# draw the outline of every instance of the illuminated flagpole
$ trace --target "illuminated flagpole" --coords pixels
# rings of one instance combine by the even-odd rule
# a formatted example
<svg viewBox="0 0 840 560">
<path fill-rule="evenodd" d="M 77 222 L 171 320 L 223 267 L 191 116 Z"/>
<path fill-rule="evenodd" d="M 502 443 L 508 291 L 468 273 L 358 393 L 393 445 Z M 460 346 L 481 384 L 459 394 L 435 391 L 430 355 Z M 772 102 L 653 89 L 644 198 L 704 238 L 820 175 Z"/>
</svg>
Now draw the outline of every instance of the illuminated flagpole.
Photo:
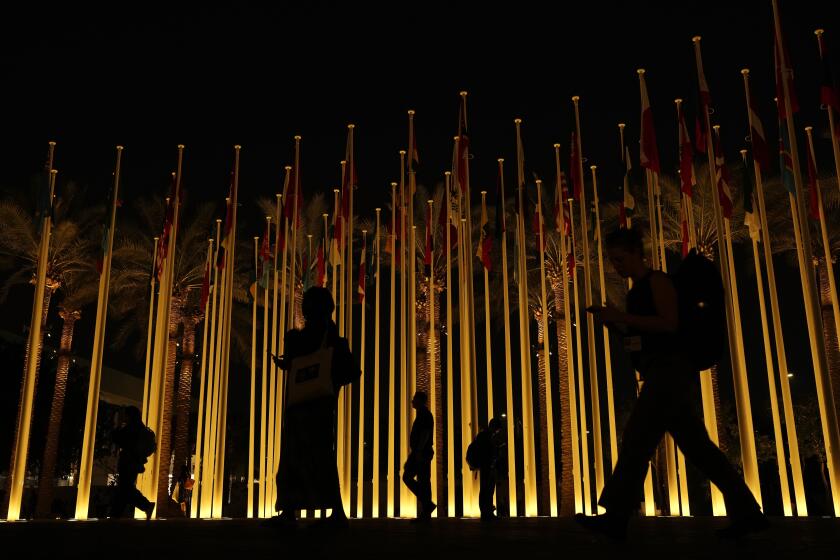
<svg viewBox="0 0 840 560">
<path fill-rule="evenodd" d="M 208 360 L 208 341 L 210 320 L 208 316 L 207 302 L 204 301 L 204 324 L 202 328 L 203 333 L 199 397 L 199 407 L 197 417 L 197 433 L 195 441 L 195 463 L 193 475 L 194 482 L 192 494 L 193 498 L 190 507 L 190 517 L 194 519 L 199 517 L 200 474 L 203 464 L 202 445 L 203 441 L 205 401 L 209 388 L 207 376 L 209 370 L 206 365 Z M 207 260 L 210 267 L 215 271 L 215 262 L 214 239 L 210 238 L 208 242 L 208 255 Z"/>
<path fill-rule="evenodd" d="M 580 449 L 581 449 L 580 465 L 582 469 L 582 488 L 583 510 L 586 515 L 592 515 L 592 493 L 590 478 L 590 468 L 588 444 L 588 435 L 586 410 L 585 386 L 583 365 L 582 330 L 580 309 L 577 264 L 572 268 L 572 285 L 574 293 L 573 297 L 575 312 L 575 341 L 577 369 L 578 389 Z M 569 208 L 572 258 L 576 260 L 575 252 L 576 248 L 573 199 L 571 197 L 568 201 Z"/>
<path fill-rule="evenodd" d="M 500 240 L 501 247 L 504 321 L 505 353 L 506 427 L 507 432 L 508 488 L 509 516 L 517 517 L 517 497 L 516 454 L 514 423 L 513 377 L 511 357 L 509 286 L 505 220 L 504 159 L 498 158 L 498 167 L 500 186 L 496 209 L 496 212 L 502 212 L 502 219 L 495 222 L 503 224 L 502 231 L 496 233 Z M 447 257 L 447 267 L 449 261 Z"/>
<path fill-rule="evenodd" d="M 277 396 L 277 368 L 270 356 L 266 355 L 263 359 L 269 362 L 270 373 L 269 392 L 268 447 L 267 474 L 266 516 L 270 517 L 274 510 L 276 488 L 275 490 L 276 455 L 279 455 L 279 448 L 277 444 L 277 438 L 280 418 L 277 414 L 278 407 Z M 272 272 L 273 279 L 271 283 L 272 297 L 271 311 L 272 315 L 270 351 L 271 355 L 277 355 L 278 324 L 279 258 L 278 254 L 281 219 L 282 194 L 277 193 L 276 199 L 274 223 L 275 227 L 272 254 L 273 259 Z"/>
<path fill-rule="evenodd" d="M 284 355 L 286 323 L 286 317 L 285 308 L 287 300 L 287 256 L 289 247 L 288 238 L 288 220 L 278 217 L 275 257 L 280 260 L 279 300 L 278 317 L 278 330 L 276 336 L 277 350 L 276 355 Z M 278 374 L 276 378 L 276 385 L 274 389 L 275 398 L 274 449 L 271 486 L 273 490 L 271 503 L 272 513 L 276 500 L 276 475 L 279 465 L 282 436 L 284 401 L 285 376 Z M 290 176 L 290 167 L 286 165 L 284 178 L 283 193 L 279 198 L 279 202 L 288 204 L 288 192 Z M 282 257 L 276 253 L 280 250 L 280 238 L 283 240 Z"/>
<path fill-rule="evenodd" d="M 520 131 L 521 119 L 515 119 L 517 155 L 517 185 L 518 206 L 517 225 L 518 247 L 518 301 L 520 328 L 520 343 L 522 387 L 522 419 L 524 464 L 525 512 L 528 517 L 537 515 L 537 490 L 533 417 L 530 330 L 528 307 L 528 294 L 527 271 L 525 255 L 525 197 L 524 156 Z"/>
<path fill-rule="evenodd" d="M 427 350 L 428 354 L 429 380 L 429 402 L 431 411 L 437 411 L 437 400 L 442 397 L 437 394 L 436 379 L 436 360 L 435 362 L 437 340 L 435 334 L 435 311 L 434 307 L 435 297 L 435 269 L 434 252 L 432 248 L 429 257 L 430 266 L 428 282 L 429 295 L 427 299 L 429 326 Z M 437 490 L 439 481 L 437 476 L 438 470 L 437 466 L 441 460 L 439 455 L 435 458 L 431 473 L 432 496 L 436 498 L 438 494 Z M 429 234 L 434 238 L 433 221 L 433 200 L 429 199 L 428 224 Z M 437 512 L 433 512 L 432 516 L 437 517 Z M 438 418 L 436 422 L 441 422 L 442 418 Z M 441 442 L 436 442 L 440 446 Z"/>
<path fill-rule="evenodd" d="M 400 292 L 400 342 L 400 397 L 398 407 L 398 411 L 400 426 L 400 460 L 397 472 L 398 476 L 400 466 L 404 464 L 408 455 L 409 420 L 410 416 L 408 405 L 411 397 L 408 392 L 408 370 L 407 347 L 408 343 L 407 330 L 408 312 L 406 266 L 407 255 L 406 246 L 408 244 L 406 226 L 405 167 L 405 151 L 400 149 L 400 182 L 399 186 L 400 196 L 400 229 L 399 240 Z M 403 516 L 407 514 L 408 493 L 405 485 L 399 483 L 399 476 L 396 477 L 395 484 L 399 485 L 400 507 L 400 515 Z"/>
<path fill-rule="evenodd" d="M 485 337 L 486 363 L 487 403 L 487 418 L 488 422 L 494 417 L 493 394 L 492 357 L 490 318 L 489 289 L 489 276 L 487 268 L 482 265 L 484 280 Z M 482 223 L 487 225 L 487 218 L 486 199 L 487 191 L 481 191 L 481 201 Z M 479 252 L 484 250 L 479 246 Z"/>
<path fill-rule="evenodd" d="M 721 264 L 721 273 L 724 285 L 725 301 L 730 352 L 736 397 L 736 411 L 738 418 L 739 431 L 745 480 L 757 500 L 761 503 L 760 489 L 750 408 L 742 337 L 735 314 L 737 294 L 733 289 L 729 259 L 730 253 L 726 244 L 724 221 L 720 202 L 715 183 L 716 174 L 715 167 L 715 153 L 712 141 L 710 117 L 708 104 L 704 103 L 703 108 L 707 133 L 707 153 L 711 193 L 716 224 L 718 251 Z M 700 45 L 700 36 L 692 38 L 694 44 L 698 78 L 702 80 L 703 72 Z"/>
<path fill-rule="evenodd" d="M 357 494 L 356 517 L 362 519 L 364 508 L 363 498 L 364 494 L 364 460 L 365 454 L 364 450 L 365 434 L 365 385 L 364 381 L 366 369 L 366 308 L 364 298 L 365 284 L 358 287 L 360 296 L 359 301 L 361 314 L 360 337 L 360 361 L 362 374 L 359 380 L 358 390 L 359 396 L 358 429 L 357 481 Z M 362 229 L 362 260 L 366 259 L 366 239 L 367 229 Z M 360 283 L 366 283 L 365 278 L 359 277 Z"/>
<path fill-rule="evenodd" d="M 834 119 L 834 110 L 830 107 L 824 107 L 828 115 L 830 137 L 831 137 L 834 160 L 835 168 L 835 176 L 838 181 L 838 188 L 840 188 L 840 141 L 838 141 L 838 134 L 836 128 L 837 124 Z M 817 38 L 818 46 L 821 58 L 825 56 L 824 52 L 825 48 L 822 37 L 824 33 L 824 29 L 818 29 L 814 32 Z"/>
<path fill-rule="evenodd" d="M 572 511 L 579 513 L 583 512 L 582 497 L 580 446 L 580 435 L 578 429 L 577 394 L 575 383 L 574 369 L 575 365 L 572 333 L 571 310 L 569 295 L 568 244 L 565 220 L 565 208 L 566 202 L 562 182 L 562 174 L 560 162 L 560 143 L 554 144 L 557 183 L 556 188 L 560 191 L 556 194 L 561 206 L 559 210 L 564 222 L 560 227 L 560 263 L 563 298 L 564 325 L 566 345 L 566 372 L 562 371 L 559 353 L 561 350 L 558 346 L 558 381 L 565 374 L 567 378 L 569 398 L 569 410 L 561 410 L 561 418 L 568 417 L 570 424 L 570 439 L 569 444 L 571 448 L 572 465 L 564 465 L 563 472 L 571 472 L 573 484 L 574 502 L 571 506 L 561 503 L 560 515 Z M 561 327 L 558 320 L 557 324 L 558 332 Z"/>
<path fill-rule="evenodd" d="M 338 277 L 337 272 L 339 260 L 338 256 L 331 254 L 330 259 L 332 262 L 332 280 L 330 286 L 331 293 L 334 301 L 336 304 L 332 315 L 333 321 L 336 321 L 336 316 L 339 306 L 337 297 L 338 295 Z M 341 220 L 339 202 L 340 189 L 333 189 L 334 195 L 334 222 L 340 229 L 342 226 L 340 220 Z M 336 240 L 335 249 L 341 254 L 342 249 L 340 240 Z M 335 236 L 335 231 L 333 235 Z"/>
<path fill-rule="evenodd" d="M 114 233 L 116 226 L 116 209 L 118 205 L 120 168 L 123 146 L 117 146 L 113 188 L 112 193 L 111 206 L 108 210 L 110 215 L 108 232 L 107 247 L 104 255 L 100 277 L 95 330 L 90 373 L 88 397 L 78 484 L 75 517 L 79 519 L 87 519 L 96 429 L 104 347 L 104 340 L 108 306 Z M 30 344 L 30 348 L 38 347 Z"/>
<path fill-rule="evenodd" d="M 150 278 L 150 287 L 149 316 L 147 324 L 147 336 L 146 355 L 144 373 L 144 389 L 142 403 L 142 416 L 147 417 L 150 382 L 150 376 L 151 354 L 153 344 L 155 307 L 156 263 L 159 237 L 154 237 L 153 242 L 154 246 L 153 250 L 152 267 Z"/>
<path fill-rule="evenodd" d="M 545 444 L 547 448 L 550 509 L 550 516 L 557 516 L 557 490 L 554 436 L 553 403 L 551 376 L 550 342 L 548 324 L 548 308 L 545 271 L 545 242 L 544 238 L 545 230 L 542 202 L 542 180 L 536 180 L 537 192 L 537 204 L 539 235 L 538 251 L 540 262 L 541 301 L 541 318 L 543 338 L 543 362 L 545 366 L 545 397 L 547 432 L 547 436 Z"/>
<path fill-rule="evenodd" d="M 753 163 L 756 186 L 756 195 L 761 226 L 762 244 L 767 275 L 778 369 L 785 421 L 785 430 L 789 453 L 797 516 L 807 516 L 807 510 L 796 426 L 788 376 L 788 369 L 785 349 L 773 258 L 766 212 L 761 171 L 758 163 L 754 158 Z M 752 120 L 753 116 L 750 111 L 749 70 L 743 68 L 741 72 L 744 78 L 745 94 L 747 99 L 748 121 L 751 132 L 755 124 Z"/>
<path fill-rule="evenodd" d="M 453 343 L 454 332 L 453 327 L 452 302 L 451 245 L 451 214 L 452 204 L 450 196 L 451 190 L 451 172 L 447 171 L 445 175 L 445 185 L 444 200 L 445 208 L 440 210 L 446 213 L 445 237 L 446 271 L 446 306 L 447 366 L 446 381 L 447 393 L 446 397 L 447 443 L 447 517 L 455 517 L 455 479 L 454 408 Z"/>
<path fill-rule="evenodd" d="M 372 491 L 372 518 L 379 518 L 380 472 L 380 386 L 380 278 L 380 228 L 381 208 L 375 208 L 376 216 L 376 225 L 374 242 L 375 268 L 375 301 L 374 318 L 375 324 L 374 353 L 374 371 L 373 378 L 374 394 L 373 437 L 372 476 L 373 480 Z"/>
<path fill-rule="evenodd" d="M 202 424 L 204 432 L 197 441 L 201 442 L 201 460 L 197 467 L 195 475 L 195 484 L 193 490 L 193 510 L 197 512 L 197 516 L 203 518 L 210 515 L 208 504 L 210 493 L 205 489 L 209 486 L 212 490 L 212 480 L 206 476 L 208 469 L 213 472 L 212 456 L 209 451 L 212 439 L 210 435 L 213 429 L 214 415 L 214 395 L 217 385 L 216 370 L 216 335 L 217 305 L 219 289 L 219 270 L 217 266 L 221 242 L 221 219 L 216 219 L 216 252 L 213 265 L 214 273 L 213 285 L 211 294 L 209 330 L 210 345 L 207 360 L 207 379 L 206 402 Z M 253 504 L 253 486 L 251 486 L 251 499 L 248 504 Z M 251 475 L 251 485 L 253 480 Z"/>
<path fill-rule="evenodd" d="M 396 292 L 396 265 L 395 260 L 396 254 L 396 216 L 400 209 L 396 193 L 397 183 L 392 181 L 391 186 L 392 216 L 392 224 L 390 232 L 391 261 L 390 272 L 390 304 L 389 371 L 388 426 L 388 453 L 386 479 L 387 491 L 386 502 L 387 510 L 386 514 L 389 518 L 394 516 L 395 507 L 395 485 L 399 479 L 395 466 L 395 433 L 397 429 L 397 421 L 395 415 L 395 382 L 396 360 L 395 341 L 396 327 L 395 322 Z"/>
<path fill-rule="evenodd" d="M 257 315 L 258 299 L 255 294 L 252 304 L 251 359 L 251 376 L 249 410 L 249 445 L 247 489 L 248 493 L 248 501 L 246 507 L 246 515 L 249 519 L 254 517 L 253 487 L 254 475 L 255 409 L 257 337 Z M 261 467 L 258 507 L 257 513 L 259 517 L 263 517 L 263 511 L 264 497 L 262 487 L 264 483 L 263 470 Z M 258 268 L 259 236 L 253 237 L 254 245 L 254 273 L 256 278 L 258 274 Z M 265 406 L 263 402 L 263 417 L 261 421 L 261 433 L 265 425 L 264 410 Z M 263 401 L 265 400 L 265 394 L 263 394 Z"/>
<path fill-rule="evenodd" d="M 269 342 L 268 338 L 269 332 L 269 296 L 270 292 L 269 283 L 264 286 L 263 303 L 262 345 L 261 374 L 261 415 L 260 438 L 260 494 L 259 517 L 265 517 L 267 509 L 266 500 L 270 498 L 267 493 L 268 478 L 267 473 L 269 461 L 268 452 L 270 433 L 268 425 L 269 413 L 269 406 L 274 403 L 269 401 L 269 381 L 268 362 Z M 266 216 L 266 236 L 270 235 L 271 216 Z M 255 289 L 255 300 L 259 295 L 259 277 Z M 263 268 L 267 265 L 262 253 L 259 257 Z M 259 274 L 265 277 L 265 271 L 258 268 Z"/>
<path fill-rule="evenodd" d="M 604 485 L 603 446 L 601 438 L 600 400 L 597 373 L 597 355 L 595 347 L 594 320 L 593 315 L 585 312 L 586 318 L 589 355 L 590 384 L 592 407 L 592 422 L 596 494 L 600 495 Z M 588 235 L 588 218 L 583 169 L 582 137 L 581 132 L 579 106 L 579 97 L 575 95 L 572 99 L 574 105 L 576 138 L 579 170 L 578 171 L 581 181 L 581 202 L 580 206 L 582 245 L 583 250 L 584 272 L 585 304 L 587 308 L 592 305 L 592 283 L 590 267 L 590 257 Z"/>
</svg>

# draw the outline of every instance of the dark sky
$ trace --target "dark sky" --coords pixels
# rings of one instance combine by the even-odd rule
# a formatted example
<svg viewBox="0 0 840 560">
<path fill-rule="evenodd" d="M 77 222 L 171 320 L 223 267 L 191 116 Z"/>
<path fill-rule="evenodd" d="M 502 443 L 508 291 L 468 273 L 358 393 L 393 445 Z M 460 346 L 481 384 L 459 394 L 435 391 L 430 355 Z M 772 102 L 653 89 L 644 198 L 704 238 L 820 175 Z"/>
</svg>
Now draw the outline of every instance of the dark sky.
<svg viewBox="0 0 840 560">
<path fill-rule="evenodd" d="M 234 143 L 242 143 L 242 202 L 279 190 L 283 166 L 292 160 L 292 135 L 302 134 L 304 188 L 309 192 L 332 190 L 338 183 L 347 123 L 357 124 L 357 163 L 361 190 L 378 193 L 362 199 L 362 214 L 385 202 L 381 195 L 398 175 L 398 150 L 407 147 L 407 108 L 417 110 L 417 136 L 421 158 L 419 182 L 429 184 L 439 180 L 451 156 L 451 139 L 457 129 L 458 91 L 468 89 L 474 185 L 493 188 L 496 157 L 506 157 L 513 180 L 514 117 L 522 117 L 528 169 L 553 178 L 553 141 L 564 144 L 564 164 L 572 123 L 571 95 L 581 95 L 584 153 L 589 163 L 598 163 L 606 199 L 621 174 L 616 123 L 627 122 L 630 145 L 638 141 L 639 109 L 637 67 L 645 66 L 664 168 L 675 167 L 674 97 L 692 98 L 696 83 L 691 36 L 702 34 L 706 71 L 730 160 L 743 145 L 745 118 L 740 67 L 753 68 L 754 86 L 772 136 L 772 18 L 770 1 L 586 2 L 579 6 L 541 3 L 405 4 L 400 8 L 343 3 L 341 7 L 315 2 L 256 5 L 242 2 L 194 7 L 114 2 L 94 8 L 76 2 L 54 7 L 38 5 L 0 18 L 0 63 L 4 114 L 0 126 L 1 186 L 14 188 L 42 166 L 47 139 L 58 140 L 57 165 L 62 176 L 105 186 L 113 164 L 113 145 L 123 142 L 126 198 L 142 192 L 162 192 L 175 161 L 175 144 L 186 143 L 185 186 L 193 195 L 221 199 L 226 190 Z M 814 28 L 825 27 L 835 61 L 840 58 L 832 24 L 838 20 L 836 2 L 810 1 L 781 2 L 805 120 L 821 127 L 826 117 L 817 111 L 818 64 Z"/>
</svg>

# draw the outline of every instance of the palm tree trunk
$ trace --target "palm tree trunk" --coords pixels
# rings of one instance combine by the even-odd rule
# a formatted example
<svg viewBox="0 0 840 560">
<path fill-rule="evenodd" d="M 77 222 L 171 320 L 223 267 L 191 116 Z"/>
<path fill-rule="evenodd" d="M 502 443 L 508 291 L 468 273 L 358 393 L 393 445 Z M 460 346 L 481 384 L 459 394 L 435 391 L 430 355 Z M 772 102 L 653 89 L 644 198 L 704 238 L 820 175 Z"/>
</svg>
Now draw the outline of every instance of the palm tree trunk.
<svg viewBox="0 0 840 560">
<path fill-rule="evenodd" d="M 163 412 L 161 420 L 161 432 L 158 436 L 158 452 L 160 456 L 159 462 L 157 506 L 159 514 L 164 515 L 174 510 L 169 502 L 170 463 L 172 452 L 172 419 L 174 395 L 174 381 L 177 353 L 178 335 L 178 327 L 182 320 L 182 301 L 173 294 L 169 322 L 169 331 L 167 357 L 164 381 L 164 393 Z"/>
<path fill-rule="evenodd" d="M 31 353 L 30 342 L 27 338 L 24 354 L 23 375 L 21 378 L 21 382 L 14 436 L 12 440 L 10 455 L 9 478 L 7 478 L 6 489 L 2 497 L 2 507 L 0 507 L 0 511 L 8 511 L 9 499 L 9 486 L 11 483 L 11 474 L 14 469 L 16 461 L 16 447 L 15 443 L 18 439 L 20 431 L 19 419 L 21 418 L 21 408 L 23 404 L 24 396 L 24 378 L 26 374 Z M 47 287 L 44 292 L 42 322 L 45 326 L 47 320 L 51 298 L 58 285 L 48 278 Z M 35 377 L 35 386 L 37 391 L 37 382 L 39 374 L 42 356 L 43 340 L 46 329 L 42 329 L 41 336 L 35 356 L 36 362 Z M 35 397 L 33 393 L 33 404 L 35 401 Z"/>
<path fill-rule="evenodd" d="M 428 332 L 430 303 L 428 289 L 428 285 L 422 281 L 417 300 L 418 305 L 425 307 L 425 312 L 416 314 L 416 322 L 415 331 L 417 334 L 417 371 L 416 390 L 423 391 L 428 395 L 430 390 L 429 335 L 429 330 Z"/>
<path fill-rule="evenodd" d="M 840 414 L 840 348 L 838 348 L 838 338 L 837 327 L 834 319 L 828 274 L 833 274 L 832 263 L 826 263 L 824 258 L 818 258 L 817 263 L 817 275 L 823 326 L 824 342 L 831 385 L 836 409 Z"/>
<path fill-rule="evenodd" d="M 68 374 L 71 362 L 71 347 L 75 323 L 80 317 L 80 311 L 62 309 L 60 313 L 63 323 L 56 369 L 56 375 L 48 429 L 41 467 L 38 495 L 35 516 L 39 518 L 48 518 L 51 513 L 55 471 L 61 425 L 67 385 Z"/>
<path fill-rule="evenodd" d="M 540 462 L 538 471 L 539 477 L 538 510 L 545 515 L 550 512 L 549 498 L 550 494 L 550 484 L 548 454 L 548 447 L 552 442 L 548 442 L 547 431 L 548 423 L 546 397 L 546 361 L 548 357 L 544 351 L 544 339 L 547 334 L 543 329 L 543 323 L 540 309 L 534 309 L 534 317 L 537 324 L 538 372 L 537 388 L 538 394 L 537 402 L 539 429 Z"/>
<path fill-rule="evenodd" d="M 558 378 L 560 433 L 560 464 L 559 501 L 558 510 L 560 516 L 572 516 L 575 511 L 575 503 L 573 473 L 572 443 L 572 431 L 570 414 L 571 406 L 569 388 L 567 341 L 566 332 L 566 318 L 564 314 L 564 292 L 561 280 L 553 279 L 551 283 L 554 294 L 558 359 Z"/>
<path fill-rule="evenodd" d="M 180 470 L 183 465 L 190 467 L 189 428 L 193 366 L 194 365 L 196 316 L 189 316 L 184 318 L 184 327 L 182 339 L 182 357 L 180 367 L 176 407 L 174 455 L 175 475 L 180 474 Z"/>
<path fill-rule="evenodd" d="M 716 421 L 718 432 L 718 445 L 720 449 L 726 453 L 728 448 L 728 428 L 723 417 L 721 403 L 719 385 L 719 366 L 715 365 L 710 369 L 712 383 L 713 397 Z"/>
</svg>

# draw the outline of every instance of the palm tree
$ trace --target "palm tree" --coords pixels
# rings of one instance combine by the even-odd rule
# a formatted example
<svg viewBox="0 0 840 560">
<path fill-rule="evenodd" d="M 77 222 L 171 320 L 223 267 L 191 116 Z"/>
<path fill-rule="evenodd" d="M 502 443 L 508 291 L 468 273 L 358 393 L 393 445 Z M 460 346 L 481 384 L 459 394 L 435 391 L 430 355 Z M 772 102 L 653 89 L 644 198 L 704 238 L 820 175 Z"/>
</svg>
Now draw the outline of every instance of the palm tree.
<svg viewBox="0 0 840 560">
<path fill-rule="evenodd" d="M 59 289 L 68 276 L 86 270 L 91 260 L 91 239 L 83 235 L 101 214 L 101 208 L 85 206 L 83 189 L 73 182 L 68 182 L 63 187 L 54 204 L 53 211 L 54 224 L 51 232 L 43 306 L 42 323 L 46 323 L 53 294 Z M 35 274 L 38 264 L 38 250 L 40 234 L 40 220 L 34 219 L 26 204 L 12 199 L 0 201 L 0 256 L 8 257 L 4 262 L 15 269 L 0 286 L 0 302 L 4 301 L 12 287 L 35 282 Z M 31 356 L 36 360 L 35 375 L 36 388 L 40 368 L 44 331 L 32 356 L 29 339 L 25 345 L 23 371 L 25 375 Z M 16 446 L 12 443 L 9 472 L 13 471 L 16 461 Z M 7 508 L 9 493 L 5 492 L 3 499 L 2 510 Z M 23 403 L 23 382 L 21 384 L 18 412 Z M 16 423 L 13 442 L 18 440 L 20 425 Z"/>
<path fill-rule="evenodd" d="M 56 368 L 56 376 L 48 428 L 41 466 L 38 496 L 35 513 L 35 517 L 48 517 L 51 512 L 55 470 L 68 376 L 72 358 L 72 343 L 74 328 L 84 306 L 96 300 L 98 293 L 98 278 L 91 263 L 89 270 L 65 275 L 62 287 L 65 295 L 61 303 L 59 315 L 63 322 Z"/>
</svg>

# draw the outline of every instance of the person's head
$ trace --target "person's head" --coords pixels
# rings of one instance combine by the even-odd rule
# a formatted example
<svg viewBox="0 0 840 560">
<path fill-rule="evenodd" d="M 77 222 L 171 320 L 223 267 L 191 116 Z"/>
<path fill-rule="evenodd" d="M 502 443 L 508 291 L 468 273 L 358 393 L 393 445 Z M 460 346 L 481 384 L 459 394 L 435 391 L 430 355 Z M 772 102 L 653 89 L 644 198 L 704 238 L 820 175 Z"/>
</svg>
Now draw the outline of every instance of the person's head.
<svg viewBox="0 0 840 560">
<path fill-rule="evenodd" d="M 302 312 L 307 325 L 316 326 L 326 324 L 330 319 L 335 308 L 335 304 L 331 293 L 328 289 L 321 287 L 311 287 L 303 294 L 302 308 Z"/>
<path fill-rule="evenodd" d="M 422 391 L 417 391 L 414 396 L 412 400 L 412 406 L 415 410 L 426 406 L 428 401 L 428 397 L 426 393 Z"/>
<path fill-rule="evenodd" d="M 605 244 L 609 259 L 616 272 L 623 278 L 633 277 L 641 275 L 646 269 L 644 258 L 644 247 L 642 234 L 634 228 L 620 228 L 612 231 L 605 237 Z"/>
<path fill-rule="evenodd" d="M 125 408 L 125 416 L 127 424 L 134 424 L 142 422 L 142 416 L 140 411 L 137 407 L 133 406 L 129 406 Z"/>
<path fill-rule="evenodd" d="M 488 428 L 492 434 L 503 428 L 504 424 L 502 419 L 498 417 L 493 417 L 488 424 Z"/>
</svg>

